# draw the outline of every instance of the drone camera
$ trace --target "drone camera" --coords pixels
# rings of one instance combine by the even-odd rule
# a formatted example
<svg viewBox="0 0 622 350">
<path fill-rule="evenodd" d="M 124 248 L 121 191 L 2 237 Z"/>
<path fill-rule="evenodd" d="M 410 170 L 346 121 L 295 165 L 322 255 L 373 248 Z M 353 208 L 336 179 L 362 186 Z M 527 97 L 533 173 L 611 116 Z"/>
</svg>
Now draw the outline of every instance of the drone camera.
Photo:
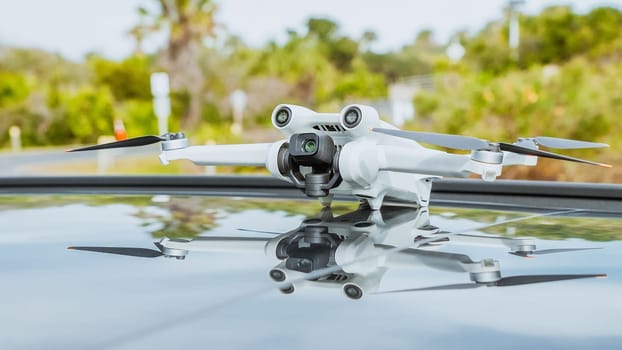
<svg viewBox="0 0 622 350">
<path fill-rule="evenodd" d="M 313 133 L 292 134 L 289 143 L 289 153 L 298 164 L 304 166 L 321 167 L 323 166 L 330 167 L 333 160 L 335 149 L 334 143 L 331 137 L 327 135 L 320 135 Z"/>
<path fill-rule="evenodd" d="M 303 190 L 307 196 L 314 197 L 324 197 L 329 194 L 329 190 L 339 185 L 342 179 L 338 167 L 338 161 L 339 153 L 331 136 L 312 133 L 296 133 L 291 135 L 289 142 L 282 145 L 279 151 L 277 161 L 280 173 L 290 178 L 295 186 Z"/>
</svg>

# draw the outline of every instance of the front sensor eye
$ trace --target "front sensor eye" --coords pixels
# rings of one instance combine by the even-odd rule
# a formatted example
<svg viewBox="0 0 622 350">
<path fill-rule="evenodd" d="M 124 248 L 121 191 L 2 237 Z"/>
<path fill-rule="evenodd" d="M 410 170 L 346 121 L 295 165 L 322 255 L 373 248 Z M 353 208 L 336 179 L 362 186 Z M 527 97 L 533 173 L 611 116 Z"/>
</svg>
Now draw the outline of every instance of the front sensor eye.
<svg viewBox="0 0 622 350">
<path fill-rule="evenodd" d="M 362 117 L 361 115 L 361 111 L 357 108 L 351 108 L 345 113 L 344 120 L 344 124 L 349 128 L 353 128 L 357 126 L 361 121 Z"/>
<path fill-rule="evenodd" d="M 291 112 L 286 108 L 281 108 L 277 113 L 275 119 L 277 126 L 282 127 L 286 126 L 289 122 L 291 118 Z"/>
</svg>

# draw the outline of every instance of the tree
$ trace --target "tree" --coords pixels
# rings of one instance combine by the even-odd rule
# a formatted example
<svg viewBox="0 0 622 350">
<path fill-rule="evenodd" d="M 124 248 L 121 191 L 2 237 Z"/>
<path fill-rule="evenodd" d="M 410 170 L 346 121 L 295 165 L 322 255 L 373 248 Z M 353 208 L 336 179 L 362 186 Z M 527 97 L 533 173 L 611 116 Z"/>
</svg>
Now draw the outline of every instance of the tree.
<svg viewBox="0 0 622 350">
<path fill-rule="evenodd" d="M 144 8 L 138 9 L 142 17 L 151 19 L 139 24 L 137 28 L 143 28 L 146 33 L 164 30 L 168 33 L 168 42 L 163 58 L 163 62 L 171 77 L 171 89 L 186 93 L 190 96 L 187 110 L 184 116 L 184 127 L 189 128 L 200 122 L 204 78 L 198 61 L 201 47 L 206 38 L 215 37 L 215 27 L 214 16 L 216 7 L 212 0 L 158 0 L 159 12 L 153 14 Z M 140 35 L 134 37 L 142 39 Z"/>
<path fill-rule="evenodd" d="M 378 37 L 376 33 L 372 30 L 366 30 L 362 35 L 360 40 L 360 45 L 361 51 L 365 52 L 370 51 L 371 47 L 372 44 L 378 40 Z"/>
</svg>

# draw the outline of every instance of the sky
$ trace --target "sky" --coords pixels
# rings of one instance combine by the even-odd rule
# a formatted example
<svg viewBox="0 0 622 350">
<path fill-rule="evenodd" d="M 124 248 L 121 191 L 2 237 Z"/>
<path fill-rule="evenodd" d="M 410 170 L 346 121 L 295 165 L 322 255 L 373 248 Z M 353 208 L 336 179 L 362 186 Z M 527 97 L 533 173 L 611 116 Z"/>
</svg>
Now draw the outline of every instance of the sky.
<svg viewBox="0 0 622 350">
<path fill-rule="evenodd" d="M 379 51 L 396 49 L 412 41 L 418 32 L 424 29 L 432 29 L 438 42 L 444 43 L 451 39 L 452 34 L 460 30 L 476 31 L 489 21 L 501 17 L 506 0 L 475 0 L 465 1 L 437 0 L 433 1 L 375 0 L 215 0 L 218 7 L 217 20 L 228 32 L 238 35 L 249 45 L 259 47 L 271 40 L 281 42 L 285 39 L 287 29 L 302 30 L 307 19 L 312 16 L 328 17 L 338 22 L 345 34 L 357 38 L 366 30 L 375 30 L 379 38 L 373 49 Z M 153 6 L 154 0 L 112 0 L 102 1 L 56 0 L 52 1 L 38 0 L 0 0 L 0 45 L 10 45 L 39 48 L 60 53 L 64 56 L 79 61 L 86 53 L 96 52 L 113 59 L 119 59 L 131 54 L 133 43 L 127 32 L 138 21 L 137 8 L 142 5 Z M 609 1 L 595 0 L 571 0 L 561 1 L 527 0 L 521 10 L 526 13 L 536 13 L 545 7 L 557 4 L 570 4 L 579 12 L 587 11 L 595 6 L 608 5 L 622 8 L 622 0 Z M 145 51 L 152 51 L 162 44 L 164 38 L 160 37 L 145 43 Z"/>
</svg>

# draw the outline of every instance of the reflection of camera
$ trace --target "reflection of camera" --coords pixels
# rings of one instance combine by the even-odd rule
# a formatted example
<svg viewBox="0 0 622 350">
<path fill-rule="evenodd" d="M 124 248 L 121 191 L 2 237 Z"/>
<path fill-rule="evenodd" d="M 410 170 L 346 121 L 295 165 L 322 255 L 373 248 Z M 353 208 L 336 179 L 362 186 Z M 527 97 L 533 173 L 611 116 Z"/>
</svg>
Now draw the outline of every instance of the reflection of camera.
<svg viewBox="0 0 622 350">
<path fill-rule="evenodd" d="M 289 152 L 293 159 L 298 165 L 305 166 L 310 166 L 318 169 L 323 167 L 328 168 L 330 167 L 334 157 L 335 149 L 334 143 L 331 137 L 327 135 L 318 135 L 314 133 L 303 133 L 292 135 L 289 142 Z"/>
<path fill-rule="evenodd" d="M 361 298 L 364 294 L 362 289 L 358 286 L 354 284 L 349 283 L 345 285 L 344 284 L 343 290 L 347 297 L 351 299 L 357 300 Z"/>
<path fill-rule="evenodd" d="M 308 226 L 293 235 L 282 240 L 277 247 L 277 257 L 281 259 L 285 259 L 285 267 L 290 270 L 308 273 L 326 267 L 334 256 L 335 251 L 341 242 L 338 237 L 328 232 L 327 226 Z M 272 279 L 276 281 L 280 278 L 279 270 L 273 269 L 270 273 Z"/>
<path fill-rule="evenodd" d="M 326 266 L 326 262 L 317 260 L 313 258 L 295 258 L 293 257 L 286 260 L 286 267 L 289 269 L 301 272 L 308 273 L 318 269 Z M 320 256 L 321 259 L 324 256 Z"/>
<path fill-rule="evenodd" d="M 272 279 L 277 282 L 280 282 L 285 281 L 286 277 L 286 276 L 285 272 L 280 269 L 275 269 L 277 268 L 270 270 L 269 274 L 271 278 Z"/>
</svg>

